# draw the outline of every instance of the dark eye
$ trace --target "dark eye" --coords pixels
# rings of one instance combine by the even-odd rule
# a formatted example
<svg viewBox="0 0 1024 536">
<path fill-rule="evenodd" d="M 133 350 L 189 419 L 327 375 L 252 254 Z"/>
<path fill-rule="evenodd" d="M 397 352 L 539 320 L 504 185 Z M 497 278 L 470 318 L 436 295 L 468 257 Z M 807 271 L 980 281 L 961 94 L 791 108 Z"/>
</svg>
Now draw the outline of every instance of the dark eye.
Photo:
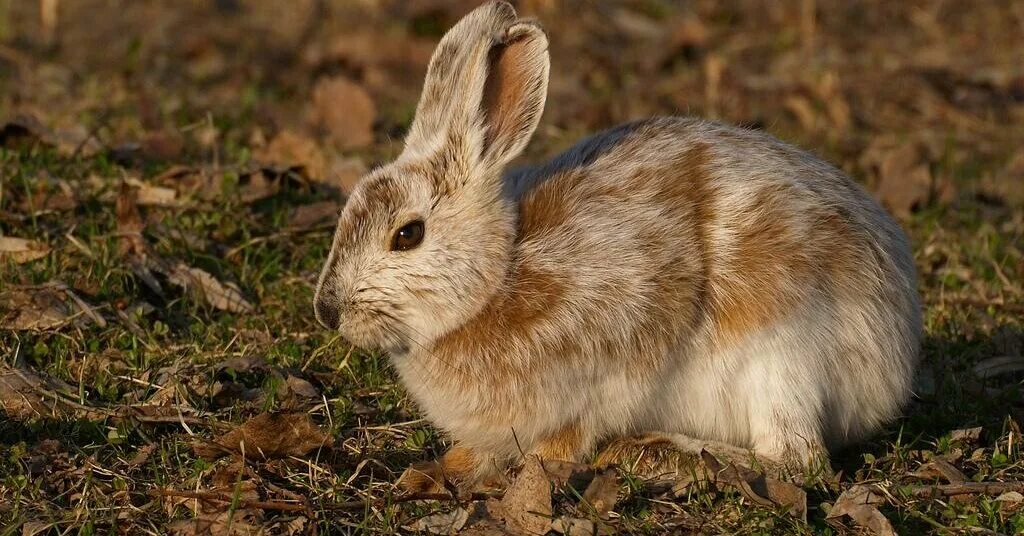
<svg viewBox="0 0 1024 536">
<path fill-rule="evenodd" d="M 391 251 L 403 251 L 412 249 L 416 247 L 422 242 L 424 235 L 424 224 L 421 220 L 416 220 L 405 225 L 396 231 L 392 243 Z"/>
</svg>

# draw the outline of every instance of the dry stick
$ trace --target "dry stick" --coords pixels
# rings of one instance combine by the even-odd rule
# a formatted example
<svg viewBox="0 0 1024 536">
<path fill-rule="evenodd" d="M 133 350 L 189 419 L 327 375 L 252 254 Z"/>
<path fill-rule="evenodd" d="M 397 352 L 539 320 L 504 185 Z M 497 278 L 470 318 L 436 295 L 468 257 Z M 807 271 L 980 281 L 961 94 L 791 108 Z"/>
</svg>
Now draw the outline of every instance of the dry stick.
<svg viewBox="0 0 1024 536">
<path fill-rule="evenodd" d="M 910 491 L 914 497 L 922 498 L 945 497 L 960 495 L 977 494 L 996 495 L 1012 491 L 1024 492 L 1024 482 L 1016 481 L 1009 482 L 967 482 L 954 484 L 927 486 L 911 486 Z"/>
<path fill-rule="evenodd" d="M 364 501 L 351 501 L 311 505 L 307 503 L 300 503 L 276 501 L 259 501 L 243 499 L 238 500 L 238 507 L 268 510 L 287 511 L 299 511 L 310 512 L 313 507 L 323 510 L 330 511 L 362 510 L 370 506 L 378 507 L 420 500 L 450 501 L 459 502 L 482 501 L 493 498 L 501 498 L 501 493 L 487 493 L 477 492 L 465 499 L 445 493 L 417 493 L 395 497 L 388 500 Z M 165 497 L 180 497 L 230 503 L 234 500 L 229 494 L 218 492 L 159 489 L 150 490 L 150 495 Z"/>
<path fill-rule="evenodd" d="M 72 409 L 85 414 L 91 418 L 98 418 L 105 417 L 117 419 L 133 419 L 141 423 L 160 424 L 175 424 L 184 421 L 188 424 L 205 425 L 215 428 L 224 428 L 224 425 L 214 420 L 198 417 L 175 415 L 145 415 L 140 412 L 140 408 L 136 406 L 127 406 L 114 410 L 102 407 L 84 405 L 56 391 L 45 388 L 37 381 L 18 368 L 13 367 L 8 368 L 17 376 L 31 389 L 44 398 L 49 398 L 58 404 L 62 404 Z"/>
</svg>

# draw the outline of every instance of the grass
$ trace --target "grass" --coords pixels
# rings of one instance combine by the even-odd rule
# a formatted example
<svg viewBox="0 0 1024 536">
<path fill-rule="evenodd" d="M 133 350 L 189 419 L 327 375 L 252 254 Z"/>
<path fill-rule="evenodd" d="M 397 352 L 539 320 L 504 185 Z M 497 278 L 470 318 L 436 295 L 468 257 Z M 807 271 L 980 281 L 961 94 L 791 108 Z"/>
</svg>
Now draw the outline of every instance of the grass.
<svg viewBox="0 0 1024 536">
<path fill-rule="evenodd" d="M 191 60 L 147 42 L 143 31 L 126 32 L 129 66 L 89 63 L 90 48 L 37 49 L 18 31 L 21 6 L 0 2 L 9 46 L 49 69 L 38 71 L 62 81 L 61 66 L 87 54 L 71 90 L 51 89 L 53 114 L 96 131 L 109 148 L 162 128 L 185 133 L 185 149 L 169 158 L 155 158 L 143 151 L 76 152 L 44 142 L 28 148 L 0 148 L 0 234 L 35 240 L 53 248 L 47 256 L 24 264 L 0 257 L 0 293 L 30 292 L 52 281 L 63 282 L 105 319 L 105 326 L 79 319 L 52 330 L 0 330 L 0 359 L 6 367 L 25 366 L 51 380 L 50 387 L 78 405 L 114 409 L 143 403 L 210 419 L 201 425 L 68 413 L 24 419 L 0 412 L 0 534 L 34 533 L 79 534 L 188 532 L 183 520 L 232 512 L 227 521 L 236 533 L 260 526 L 273 533 L 405 533 L 416 519 L 451 505 L 395 502 L 393 482 L 408 464 L 438 456 L 445 440 L 418 415 L 384 357 L 356 350 L 317 326 L 310 311 L 315 277 L 330 245 L 330 226 L 295 229 L 288 226 L 294 208 L 337 198 L 336 192 L 315 181 L 282 179 L 280 192 L 249 204 L 242 200 L 253 155 L 278 127 L 304 97 L 319 69 L 349 70 L 350 65 L 298 66 L 281 74 L 262 64 L 247 70 L 248 55 L 196 83 L 175 78 L 176 67 Z M 936 455 L 948 460 L 971 481 L 1024 481 L 1020 423 L 1024 414 L 1019 371 L 983 378 L 974 367 L 998 356 L 1021 357 L 1024 344 L 1024 208 L 1009 195 L 991 194 L 983 183 L 1016 180 L 1003 172 L 1019 148 L 1012 141 L 1021 128 L 1020 112 L 994 113 L 1019 101 L 981 103 L 973 93 L 954 111 L 976 117 L 967 125 L 987 135 L 974 137 L 919 110 L 901 109 L 945 142 L 927 162 L 932 176 L 953 182 L 958 192 L 952 202 L 922 202 L 903 222 L 913 240 L 925 310 L 923 360 L 915 398 L 905 415 L 871 440 L 833 455 L 834 475 L 809 476 L 803 484 L 809 507 L 806 523 L 777 508 L 757 506 L 739 492 L 694 485 L 678 498 L 655 493 L 641 479 L 624 471 L 610 529 L 620 533 L 838 534 L 846 531 L 824 520 L 842 491 L 857 483 L 882 483 L 889 492 L 879 508 L 901 534 L 1012 534 L 1024 531 L 1024 501 L 983 493 L 941 498 L 914 497 L 910 487 L 942 481 L 919 471 Z M 728 64 L 716 109 L 729 121 L 763 124 L 765 129 L 829 157 L 864 183 L 878 180 L 857 158 L 870 139 L 887 134 L 914 137 L 904 117 L 860 118 L 840 129 L 823 119 L 827 136 L 782 112 L 787 97 L 810 90 L 744 95 L 739 80 L 757 70 L 728 55 L 728 40 L 711 37 L 658 75 L 701 93 L 701 56 L 718 53 Z M 163 297 L 145 286 L 119 249 L 123 237 L 114 203 L 126 177 L 149 183 L 174 164 L 208 171 L 215 185 L 213 196 L 179 194 L 176 207 L 143 207 L 144 238 L 154 251 L 237 285 L 256 309 L 248 314 L 223 311 L 163 280 Z M 263 411 L 304 411 L 334 439 L 334 446 L 272 461 L 201 458 L 192 447 Z M 667 93 L 621 97 L 621 86 L 644 78 L 593 74 L 587 94 L 605 103 L 584 121 L 558 115 L 574 101 L 557 93 L 530 154 L 549 155 L 578 136 L 642 110 L 669 114 L 680 107 Z M 763 23 L 738 4 L 701 16 L 713 30 L 753 24 L 729 39 L 775 59 L 801 45 L 793 32 L 772 37 L 776 22 Z M 405 94 L 386 94 L 376 129 L 378 144 L 338 153 L 371 163 L 393 157 L 416 87 Z M 878 84 L 866 88 L 847 81 L 854 116 L 899 90 Z M 152 489 L 224 490 L 234 501 L 228 505 L 152 496 Z M 311 512 L 258 511 L 243 506 L 253 496 L 265 499 L 306 498 Z M 0 92 L 34 102 L 35 74 L 0 76 Z M 410 32 L 434 35 L 447 24 L 428 14 L 415 17 Z M 62 183 L 75 192 L 73 207 L 38 209 L 62 190 Z M 674 6 L 648 1 L 639 7 L 658 21 L 672 20 Z M 306 379 L 319 396 L 305 398 L 289 385 L 289 377 Z M 642 46 L 630 43 L 615 70 L 643 69 L 628 58 Z M 197 126 L 209 122 L 217 129 L 212 147 L 199 141 Z M 821 15 L 819 40 L 835 39 L 826 30 L 843 18 Z M 363 500 L 366 508 L 333 511 L 328 505 Z M 953 431 L 981 426 L 978 438 L 956 439 Z M 156 111 L 134 104 L 137 93 L 148 91 Z M 572 18 L 556 10 L 546 15 L 555 29 Z M 0 118 L 18 109 L 12 98 L 0 98 Z M 563 65 L 571 54 L 602 56 L 585 48 L 554 56 Z M 910 45 L 896 43 L 901 58 L 914 55 Z M 11 321 L 8 304 L 0 302 L 0 320 Z M 980 8 L 962 16 L 988 21 Z M 695 99 L 692 112 L 701 113 L 706 104 Z M 345 21 L 345 8 L 337 8 L 335 20 Z M 77 23 L 66 22 L 70 41 Z M 258 363 L 247 371 L 237 360 Z M 878 40 L 893 28 L 881 25 Z"/>
</svg>

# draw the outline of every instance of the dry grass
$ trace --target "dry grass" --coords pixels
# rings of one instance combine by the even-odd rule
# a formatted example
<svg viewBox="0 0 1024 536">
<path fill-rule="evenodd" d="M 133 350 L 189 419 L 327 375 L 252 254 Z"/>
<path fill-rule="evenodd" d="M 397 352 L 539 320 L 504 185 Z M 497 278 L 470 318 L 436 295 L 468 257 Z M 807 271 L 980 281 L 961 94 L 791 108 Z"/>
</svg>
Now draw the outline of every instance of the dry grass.
<svg viewBox="0 0 1024 536">
<path fill-rule="evenodd" d="M 444 440 L 416 414 L 383 357 L 354 350 L 316 325 L 311 313 L 312 283 L 330 244 L 332 204 L 363 168 L 394 156 L 410 117 L 432 42 L 464 8 L 426 2 L 271 2 L 166 3 L 83 0 L 61 4 L 53 41 L 42 35 L 34 2 L 0 2 L 0 121 L 32 116 L 0 132 L 0 235 L 32 240 L 37 248 L 0 256 L 0 393 L 8 408 L 0 424 L 0 533 L 191 533 L 204 518 L 215 532 L 328 533 L 407 532 L 417 518 L 452 505 L 448 502 L 396 502 L 394 480 L 406 465 L 441 453 Z M 842 492 L 855 484 L 874 485 L 880 510 L 901 534 L 1024 532 L 1024 497 L 1002 490 L 925 497 L 920 487 L 958 480 L 937 458 L 971 481 L 1024 482 L 1020 429 L 1024 296 L 1024 50 L 1019 45 L 1024 13 L 1017 1 L 978 3 L 968 7 L 939 2 L 693 2 L 519 2 L 546 23 L 553 46 L 551 98 L 530 158 L 554 154 L 584 133 L 650 114 L 691 113 L 761 128 L 821 154 L 872 188 L 901 218 L 912 237 L 926 306 L 924 362 L 912 407 L 875 439 L 834 456 L 836 475 L 807 477 L 807 522 L 726 486 L 694 485 L 674 494 L 622 471 L 617 504 L 605 528 L 624 533 L 837 533 L 854 524 L 832 525 L 824 520 Z M 331 437 L 301 450 L 201 457 L 225 431 L 264 411 L 306 414 Z M 231 501 L 153 495 L 155 488 L 209 492 Z M 556 511 L 586 518 L 572 496 L 555 495 Z M 360 113 L 336 114 L 347 102 Z M 953 432 L 980 426 L 979 435 Z M 12 368 L 38 374 L 12 377 Z"/>
</svg>

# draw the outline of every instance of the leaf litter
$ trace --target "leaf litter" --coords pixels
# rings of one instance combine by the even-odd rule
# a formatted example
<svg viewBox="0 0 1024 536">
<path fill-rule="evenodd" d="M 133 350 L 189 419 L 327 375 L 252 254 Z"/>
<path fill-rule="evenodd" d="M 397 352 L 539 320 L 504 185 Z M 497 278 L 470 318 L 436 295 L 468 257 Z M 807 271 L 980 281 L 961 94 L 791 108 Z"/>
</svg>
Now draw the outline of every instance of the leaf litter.
<svg viewBox="0 0 1024 536">
<path fill-rule="evenodd" d="M 19 364 L 20 376 L 3 369 L 0 392 L 32 415 L 46 415 L 61 426 L 82 418 L 116 422 L 137 414 L 159 424 L 128 439 L 129 446 L 157 447 L 133 469 L 115 445 L 42 445 L 0 442 L 16 476 L 24 460 L 31 481 L 51 487 L 41 494 L 27 487 L 20 505 L 0 491 L 0 519 L 14 502 L 26 533 L 93 523 L 97 531 L 126 532 L 139 512 L 156 527 L 191 533 L 291 532 L 354 526 L 391 533 L 423 509 L 393 506 L 390 481 L 396 466 L 441 446 L 430 433 L 422 446 L 419 426 L 388 380 L 359 376 L 374 359 L 357 353 L 325 366 L 317 356 L 311 371 L 255 365 L 234 379 L 212 364 L 235 358 L 277 362 L 285 345 L 315 355 L 330 354 L 311 320 L 298 318 L 272 287 L 309 284 L 310 270 L 286 264 L 328 241 L 335 189 L 346 195 L 368 168 L 394 156 L 438 35 L 473 2 L 335 3 L 302 0 L 287 10 L 233 1 L 181 6 L 126 2 L 116 17 L 83 16 L 111 8 L 67 1 L 36 42 L 34 3 L 11 4 L 13 38 L 0 43 L 2 81 L 0 141 L 4 157 L 30 163 L 35 154 L 62 159 L 26 181 L 8 179 L 14 167 L 0 162 L 2 235 L 53 248 L 35 261 L 6 263 L 18 281 L 0 288 L 4 350 L 29 354 L 39 369 L 71 380 L 82 371 L 85 390 Z M 1024 261 L 1019 252 L 1022 164 L 1019 53 L 1003 42 L 1016 12 L 1000 1 L 953 12 L 927 2 L 908 8 L 846 10 L 819 0 L 798 5 L 744 3 L 605 5 L 581 12 L 545 0 L 520 3 L 551 28 L 553 65 L 549 104 L 530 157 L 556 153 L 584 133 L 644 115 L 684 110 L 777 133 L 826 156 L 861 180 L 904 221 L 923 252 L 918 258 L 931 326 L 924 359 L 934 371 L 933 391 L 911 409 L 957 422 L 926 430 L 924 449 L 910 451 L 886 438 L 864 447 L 865 462 L 846 462 L 841 479 L 817 478 L 808 493 L 863 515 L 831 517 L 838 531 L 916 527 L 903 512 L 924 512 L 937 520 L 932 532 L 968 531 L 967 518 L 1010 534 L 1020 515 L 1019 402 L 991 394 L 1000 414 L 967 415 L 949 377 L 967 370 L 982 394 L 1019 384 L 1018 349 L 989 349 L 994 328 L 1020 326 L 1004 314 L 1018 310 Z M 715 475 L 677 475 L 670 483 L 642 481 L 620 468 L 618 486 L 594 475 L 617 476 L 607 468 L 545 461 L 551 504 L 550 530 L 561 533 L 632 532 L 640 512 L 659 528 L 685 533 L 800 532 L 791 498 L 748 470 L 720 463 Z M 217 341 L 217 313 L 246 295 L 214 271 L 192 272 L 188 248 L 223 252 L 236 235 L 185 237 L 156 220 L 172 212 L 188 218 L 223 211 L 232 224 L 279 202 L 296 203 L 277 215 L 286 227 L 266 237 L 309 231 L 314 238 L 280 245 L 286 269 L 280 280 L 256 284 L 265 318 L 255 320 L 271 341 L 255 351 L 240 329 Z M 161 428 L 173 417 L 223 438 L 214 423 L 196 416 L 205 403 L 221 417 L 243 418 L 269 404 L 325 414 L 339 443 L 322 458 L 287 471 L 291 459 L 251 460 L 244 471 L 232 467 L 237 455 L 202 466 L 181 450 L 182 467 L 167 462 L 178 443 Z M 94 292 L 96 274 L 108 274 L 103 236 L 84 226 L 120 178 L 106 169 L 80 178 L 75 159 L 95 156 L 125 170 L 150 221 L 114 231 L 129 252 L 117 259 L 158 296 L 181 286 L 193 301 L 210 305 L 193 319 L 207 334 L 191 333 L 154 298 Z M 501 534 L 516 532 L 481 500 L 448 499 L 466 510 L 442 520 L 466 533 Z M 171 487 L 215 491 L 222 500 L 147 501 L 139 489 L 152 484 L 154 471 Z M 145 412 L 119 405 L 90 407 L 92 369 L 107 367 L 117 378 L 104 378 L 128 404 L 151 403 Z M 130 365 L 107 366 L 85 342 L 118 348 L 133 335 Z M 138 68 L 110 60 L 109 50 L 136 50 Z M 870 486 L 867 510 L 834 498 L 863 496 L 857 485 Z M 147 179 L 141 168 L 162 159 L 172 167 Z M 153 246 L 167 238 L 184 248 L 157 256 Z M 808 506 L 819 527 L 829 504 Z M 966 219 L 979 220 L 982 231 L 962 230 Z M 11 423 L 7 429 L 21 435 L 33 425 Z M 377 468 L 348 482 L 350 469 Z M 114 315 L 123 325 L 94 330 Z M 35 283 L 67 281 L 67 290 Z M 238 508 L 229 499 L 240 482 Z M 949 325 L 957 343 L 942 340 Z M 295 510 L 306 502 L 322 511 Z"/>
<path fill-rule="evenodd" d="M 122 187 L 121 192 L 117 199 L 117 220 L 120 239 L 120 252 L 136 274 L 151 290 L 159 295 L 164 295 L 163 287 L 155 276 L 160 273 L 171 283 L 193 294 L 213 307 L 224 311 L 241 313 L 254 311 L 254 307 L 244 296 L 238 286 L 230 282 L 222 282 L 206 271 L 189 265 L 179 260 L 157 255 L 143 238 L 144 223 L 137 207 L 137 192 L 126 183 Z"/>
</svg>

